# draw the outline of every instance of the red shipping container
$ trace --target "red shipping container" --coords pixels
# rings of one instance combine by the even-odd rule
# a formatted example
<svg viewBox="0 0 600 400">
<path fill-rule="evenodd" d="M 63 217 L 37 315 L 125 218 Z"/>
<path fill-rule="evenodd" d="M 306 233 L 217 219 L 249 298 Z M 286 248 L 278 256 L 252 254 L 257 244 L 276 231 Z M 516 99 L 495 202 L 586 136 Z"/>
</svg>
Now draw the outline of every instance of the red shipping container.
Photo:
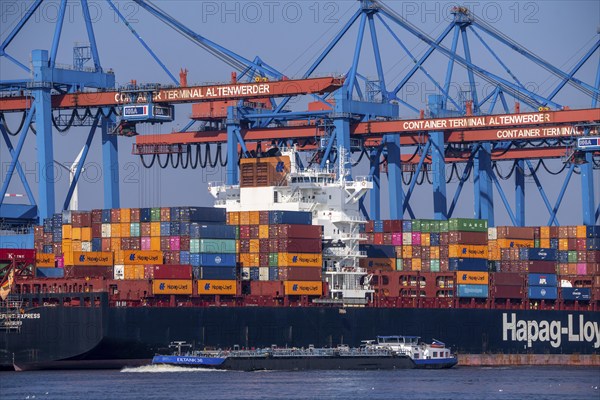
<svg viewBox="0 0 600 400">
<path fill-rule="evenodd" d="M 383 245 L 384 243 L 383 237 L 383 233 L 374 233 L 374 238 L 373 243 L 376 245 Z"/>
<path fill-rule="evenodd" d="M 402 233 L 402 220 L 384 220 L 383 223 L 383 228 L 385 233 L 394 233 L 392 232 L 398 233 Z"/>
<path fill-rule="evenodd" d="M 259 267 L 269 267 L 269 254 L 267 253 L 263 253 L 259 254 Z"/>
<path fill-rule="evenodd" d="M 421 258 L 422 250 L 421 246 L 417 246 L 413 245 L 412 248 L 412 258 Z"/>
<path fill-rule="evenodd" d="M 96 209 L 91 211 L 91 219 L 93 224 L 101 224 L 102 222 L 102 210 L 98 209 Z"/>
<path fill-rule="evenodd" d="M 322 243 L 320 239 L 277 239 L 277 250 L 272 252 L 289 253 L 322 253 Z"/>
<path fill-rule="evenodd" d="M 101 238 L 102 236 L 102 224 L 100 223 L 93 223 L 91 229 L 92 234 L 92 238 Z"/>
<path fill-rule="evenodd" d="M 190 251 L 190 237 L 188 236 L 180 236 L 180 251 Z"/>
<path fill-rule="evenodd" d="M 259 237 L 259 226 L 257 225 L 250 225 L 250 238 L 253 239 L 258 239 Z"/>
<path fill-rule="evenodd" d="M 440 245 L 444 246 L 449 244 L 449 232 L 441 232 L 440 235 Z"/>
<path fill-rule="evenodd" d="M 121 238 L 121 250 L 132 250 L 130 246 L 129 238 Z"/>
<path fill-rule="evenodd" d="M 449 233 L 449 244 L 460 244 L 483 245 L 487 245 L 488 243 L 487 232 L 465 232 L 453 231 Z"/>
<path fill-rule="evenodd" d="M 284 239 L 289 238 L 304 238 L 308 239 L 313 238 L 322 238 L 322 227 L 318 225 L 290 225 L 284 224 L 282 225 L 278 225 L 278 236 L 270 236 L 270 238 L 276 237 Z"/>
<path fill-rule="evenodd" d="M 576 239 L 576 250 L 586 250 L 587 248 L 587 246 L 586 239 Z"/>
<path fill-rule="evenodd" d="M 113 267 L 91 266 L 64 266 L 64 273 L 66 278 L 96 278 L 113 279 L 114 272 L 113 271 Z"/>
<path fill-rule="evenodd" d="M 519 273 L 501 272 L 496 273 L 492 274 L 492 280 L 495 286 L 523 286 L 525 282 L 526 276 L 527 275 Z"/>
<path fill-rule="evenodd" d="M 192 278 L 192 267 L 189 265 L 168 265 L 163 264 L 163 265 L 153 265 L 153 279 L 177 279 L 188 280 Z"/>
<path fill-rule="evenodd" d="M 284 289 L 282 281 L 250 281 L 250 294 L 254 296 L 271 296 L 276 297 L 284 295 Z"/>
<path fill-rule="evenodd" d="M 556 272 L 556 262 L 552 261 L 524 261 L 525 267 L 529 273 L 553 274 L 557 273 Z"/>
<path fill-rule="evenodd" d="M 141 236 L 146 237 L 150 237 L 151 235 L 151 223 L 149 222 L 143 222 L 141 223 L 140 224 L 140 230 Z"/>
<path fill-rule="evenodd" d="M 130 239 L 129 237 L 130 249 L 133 250 L 141 250 L 141 239 L 138 237 L 131 237 Z"/>
<path fill-rule="evenodd" d="M 250 251 L 250 239 L 240 239 L 239 242 L 240 252 L 245 253 L 249 253 Z"/>
<path fill-rule="evenodd" d="M 279 267 L 278 271 L 279 273 L 279 280 L 284 281 L 319 281 L 322 279 L 321 270 L 320 268 L 304 267 Z"/>
<path fill-rule="evenodd" d="M 511 239 L 534 240 L 534 229 L 530 227 L 517 227 L 501 226 L 496 228 L 497 230 L 497 239 Z"/>
<path fill-rule="evenodd" d="M 171 250 L 170 245 L 170 237 L 161 237 L 160 240 L 160 250 L 162 251 L 166 251 Z"/>
<path fill-rule="evenodd" d="M 262 225 L 269 225 L 269 211 L 259 211 L 259 224 Z"/>
<path fill-rule="evenodd" d="M 136 222 L 140 222 L 140 209 L 138 208 L 131 208 L 130 211 L 130 222 L 134 223 Z"/>
<path fill-rule="evenodd" d="M 111 219 L 111 223 L 119 223 L 121 222 L 120 213 L 120 209 L 111 209 L 110 213 Z"/>
<path fill-rule="evenodd" d="M 507 285 L 503 286 L 495 286 L 492 291 L 494 298 L 499 299 L 519 299 L 523 298 L 524 292 L 522 286 L 514 286 Z"/>
<path fill-rule="evenodd" d="M 268 229 L 269 229 L 269 237 L 270 239 L 277 238 L 278 236 L 279 225 L 270 225 Z"/>
<path fill-rule="evenodd" d="M 269 253 L 270 251 L 270 239 L 259 239 L 259 253 Z"/>
<path fill-rule="evenodd" d="M 239 235 L 240 239 L 249 239 L 251 238 L 250 231 L 250 226 L 248 225 L 241 225 L 240 228 L 240 233 Z"/>
<path fill-rule="evenodd" d="M 383 233 L 383 244 L 386 245 L 392 245 L 392 233 Z"/>
<path fill-rule="evenodd" d="M 102 250 L 102 252 L 110 252 L 111 250 L 111 239 L 109 238 L 102 238 L 101 246 Z"/>
</svg>

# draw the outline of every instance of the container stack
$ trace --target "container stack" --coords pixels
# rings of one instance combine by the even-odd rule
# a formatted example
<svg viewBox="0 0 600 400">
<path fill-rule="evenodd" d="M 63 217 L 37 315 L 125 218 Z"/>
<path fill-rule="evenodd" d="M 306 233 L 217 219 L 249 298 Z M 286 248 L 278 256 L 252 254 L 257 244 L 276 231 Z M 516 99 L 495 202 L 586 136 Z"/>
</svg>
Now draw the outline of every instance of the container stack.
<svg viewBox="0 0 600 400">
<path fill-rule="evenodd" d="M 501 226 L 496 228 L 491 228 L 488 232 L 488 240 L 489 254 L 493 271 L 502 272 L 527 272 L 526 265 L 520 261 L 520 248 L 532 248 L 536 245 L 534 239 L 535 233 L 535 229 L 531 227 L 515 227 Z"/>
<path fill-rule="evenodd" d="M 361 250 L 365 252 L 367 258 L 360 259 L 360 266 L 370 272 L 374 270 L 392 271 L 397 269 L 398 260 L 401 261 L 402 243 L 402 220 L 376 220 L 374 221 L 368 221 L 365 226 L 365 239 L 362 243 Z"/>
<path fill-rule="evenodd" d="M 236 231 L 235 227 L 227 225 L 205 225 L 193 222 L 190 226 L 190 261 L 193 268 L 193 275 L 196 280 L 236 280 L 237 276 L 237 259 L 236 254 L 237 250 Z"/>
<path fill-rule="evenodd" d="M 239 229 L 239 260 L 241 268 L 241 279 L 248 281 L 280 281 L 284 283 L 286 294 L 313 295 L 322 293 L 322 227 L 312 225 L 312 216 L 311 212 L 287 211 L 243 211 L 241 212 L 229 212 L 227 217 L 228 223 Z"/>
<path fill-rule="evenodd" d="M 454 218 L 449 220 L 449 270 L 456 271 L 457 277 L 457 296 L 465 298 L 487 298 L 489 290 L 488 255 L 488 230 L 487 221 L 483 220 Z"/>
</svg>

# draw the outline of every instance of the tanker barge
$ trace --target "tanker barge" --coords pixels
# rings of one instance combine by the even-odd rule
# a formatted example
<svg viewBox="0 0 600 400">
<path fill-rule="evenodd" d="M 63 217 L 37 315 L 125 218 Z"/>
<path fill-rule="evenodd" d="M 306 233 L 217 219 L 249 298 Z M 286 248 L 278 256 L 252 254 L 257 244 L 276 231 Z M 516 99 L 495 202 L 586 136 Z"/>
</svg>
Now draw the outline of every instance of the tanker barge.
<svg viewBox="0 0 600 400">
<path fill-rule="evenodd" d="M 210 185 L 209 189 L 215 197 L 215 208 L 187 207 L 98 210 L 57 214 L 34 230 L 35 250 L 2 250 L 0 254 L 4 299 L 0 313 L 0 367 L 30 369 L 59 368 L 111 368 L 148 363 L 155 354 L 164 352 L 172 341 L 184 340 L 198 348 L 265 348 L 275 343 L 289 347 L 334 347 L 343 343 L 357 348 L 363 338 L 402 332 L 429 341 L 441 336 L 452 350 L 460 355 L 491 355 L 497 360 L 526 360 L 521 362 L 600 364 L 600 226 L 542 227 L 488 227 L 486 221 L 469 219 L 365 221 L 357 205 L 373 184 L 367 176 L 347 180 L 342 161 L 337 168 L 303 169 L 297 165 L 293 148 L 274 156 L 240 161 L 240 186 Z"/>
</svg>

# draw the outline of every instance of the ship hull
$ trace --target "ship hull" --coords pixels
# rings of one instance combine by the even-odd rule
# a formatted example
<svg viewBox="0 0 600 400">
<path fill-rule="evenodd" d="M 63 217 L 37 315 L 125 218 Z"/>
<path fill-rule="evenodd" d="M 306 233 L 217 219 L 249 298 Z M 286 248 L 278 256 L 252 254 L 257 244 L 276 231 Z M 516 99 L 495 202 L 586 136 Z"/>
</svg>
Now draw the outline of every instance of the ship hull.
<svg viewBox="0 0 600 400">
<path fill-rule="evenodd" d="M 420 336 L 425 342 L 440 337 L 453 351 L 462 354 L 600 354 L 600 313 L 572 311 L 463 309 L 391 308 L 261 307 L 110 307 L 105 302 L 97 307 L 40 307 L 26 314 L 39 314 L 38 318 L 24 318 L 20 331 L 0 331 L 0 365 L 4 368 L 36 369 L 59 368 L 115 368 L 149 362 L 154 355 L 165 351 L 172 341 L 185 341 L 199 348 L 268 347 L 274 344 L 289 347 L 305 347 L 310 344 L 320 347 L 332 347 L 342 343 L 357 347 L 361 341 L 381 335 L 403 334 Z"/>
</svg>

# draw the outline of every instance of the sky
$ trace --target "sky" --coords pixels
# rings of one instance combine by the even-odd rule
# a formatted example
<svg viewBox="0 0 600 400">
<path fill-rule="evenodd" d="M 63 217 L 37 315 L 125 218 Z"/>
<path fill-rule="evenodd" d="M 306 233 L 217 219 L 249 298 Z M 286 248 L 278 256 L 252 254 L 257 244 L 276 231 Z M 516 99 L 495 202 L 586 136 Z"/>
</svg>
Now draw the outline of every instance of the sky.
<svg viewBox="0 0 600 400">
<path fill-rule="evenodd" d="M 195 32 L 248 59 L 257 56 L 289 77 L 300 77 L 358 8 L 359 1 L 157 1 L 153 2 Z M 600 3 L 595 1 L 469 1 L 460 4 L 467 7 L 481 20 L 562 70 L 569 70 L 597 40 L 600 23 Z M 146 169 L 131 152 L 134 138 L 119 138 L 121 207 L 147 207 L 189 205 L 212 205 L 212 199 L 206 190 L 208 181 L 224 181 L 224 169 Z M 188 83 L 227 82 L 233 69 L 177 33 L 131 1 L 117 1 L 115 6 L 177 78 L 180 68 L 188 68 Z M 140 44 L 105 1 L 88 0 L 103 68 L 114 70 L 118 86 L 135 79 L 139 83 L 172 83 L 167 75 Z M 32 49 L 50 49 L 59 2 L 46 1 L 7 49 L 7 53 L 27 65 Z M 432 37 L 437 37 L 451 22 L 450 10 L 457 2 L 388 1 L 387 5 Z M 559 81 L 556 77 L 484 34 L 477 32 L 527 88 L 537 93 L 548 94 Z M 80 209 L 102 208 L 102 175 L 99 134 L 94 140 L 80 184 L 79 195 Z M 384 71 L 389 87 L 399 82 L 412 65 L 412 61 L 377 19 L 376 24 Z M 73 43 L 87 41 L 79 2 L 69 1 L 56 63 L 71 64 Z M 343 75 L 351 65 L 358 29 L 356 23 L 316 71 L 316 75 Z M 86 139 L 87 129 L 73 128 L 65 133 L 54 133 L 55 160 L 67 164 L 73 161 Z M 561 225 L 581 222 L 581 185 L 578 174 L 572 178 L 558 215 Z M 440 91 L 419 71 L 398 95 L 418 109 L 425 109 L 427 96 Z M 526 178 L 526 224 L 531 225 L 546 225 L 548 217 L 533 179 Z M 5 0 L 0 3 L 0 41 L 4 40 L 32 2 Z M 502 67 L 470 31 L 469 38 L 474 63 L 498 75 L 507 76 Z M 35 154 L 35 137 L 29 135 L 20 159 L 35 195 L 40 175 Z M 191 105 L 176 106 L 176 121 L 171 124 L 138 126 L 138 132 L 145 134 L 167 133 L 181 129 L 188 122 Z M 418 218 L 433 217 L 431 186 L 426 184 L 416 188 L 411 204 Z M 369 33 L 365 33 L 358 72 L 370 79 L 377 77 Z M 557 103 L 575 108 L 590 108 L 591 99 L 568 86 L 556 98 Z M 411 53 L 418 57 L 429 48 L 420 40 L 386 20 Z M 565 174 L 554 176 L 544 172 L 539 175 L 552 204 L 560 191 Z M 435 53 L 425 65 L 427 72 L 443 83 L 447 63 L 445 56 Z M 454 216 L 473 217 L 473 185 L 467 184 Z M 600 55 L 599 50 L 575 76 L 593 86 Z M 28 78 L 26 74 L 3 57 L 0 61 L 0 80 Z M 68 186 L 68 174 L 56 168 L 56 208 L 61 208 Z M 450 91 L 454 94 L 467 89 L 468 79 L 464 69 L 456 66 Z M 494 188 L 496 225 L 510 224 L 510 220 L 498 194 Z M 0 145 L 0 162 L 4 181 L 10 158 L 6 146 Z M 382 218 L 388 218 L 387 181 L 382 179 Z M 501 182 L 514 210 L 514 180 Z M 16 174 L 9 188 L 9 193 L 25 193 Z M 307 97 L 290 102 L 290 109 L 299 110 L 306 107 Z M 401 106 L 399 118 L 415 118 L 419 113 Z M 6 117 L 12 130 L 17 126 L 21 116 L 11 115 Z M 355 175 L 367 174 L 367 165 L 363 161 L 354 171 Z M 600 201 L 600 181 L 596 170 L 595 201 Z M 551 171 L 561 170 L 562 162 L 557 160 L 548 164 Z M 449 204 L 457 185 L 454 179 L 448 186 Z M 490 86 L 478 81 L 479 93 L 488 93 Z M 511 163 L 499 163 L 500 171 L 504 174 L 510 170 Z M 450 47 L 451 35 L 442 43 Z M 415 149 L 402 149 L 403 153 L 412 153 Z M 509 98 L 509 108 L 515 103 Z"/>
</svg>

